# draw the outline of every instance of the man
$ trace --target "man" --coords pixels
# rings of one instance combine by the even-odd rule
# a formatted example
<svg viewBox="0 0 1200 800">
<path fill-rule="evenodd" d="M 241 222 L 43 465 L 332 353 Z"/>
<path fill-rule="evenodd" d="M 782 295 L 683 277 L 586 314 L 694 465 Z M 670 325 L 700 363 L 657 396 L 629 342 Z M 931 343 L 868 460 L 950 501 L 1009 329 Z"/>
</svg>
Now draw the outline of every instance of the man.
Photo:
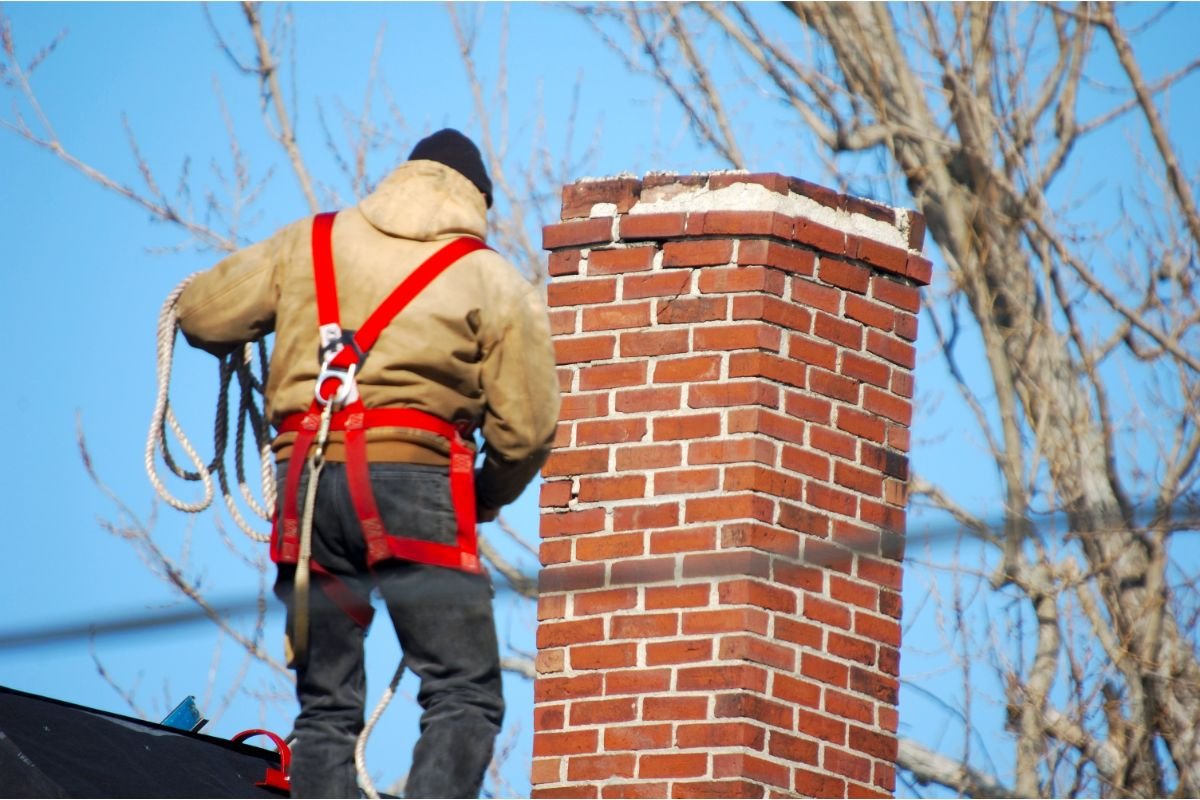
<svg viewBox="0 0 1200 800">
<path fill-rule="evenodd" d="M 386 604 L 409 667 L 420 679 L 421 735 L 415 747 L 406 793 L 410 797 L 477 797 L 504 713 L 490 581 L 474 557 L 474 519 L 493 520 L 499 508 L 515 500 L 544 462 L 555 430 L 559 400 L 547 315 L 539 293 L 500 256 L 481 246 L 493 189 L 475 144 L 459 132 L 446 128 L 417 143 L 409 158 L 353 209 L 292 223 L 267 240 L 236 253 L 193 280 L 180 297 L 176 312 L 189 343 L 219 355 L 273 330 L 275 339 L 266 397 L 269 419 L 282 430 L 273 445 L 279 467 L 280 497 L 271 555 L 280 563 L 276 591 L 288 604 L 291 635 L 306 643 L 295 659 L 299 704 L 291 773 L 293 796 L 358 797 L 352 749 L 363 725 L 364 689 L 363 639 L 370 612 L 365 599 L 376 586 Z M 318 444 L 312 431 L 328 402 L 332 414 L 311 516 L 312 591 L 306 593 L 297 577 L 296 532 L 308 486 L 304 464 Z M 398 314 L 381 327 L 373 346 L 353 333 L 372 328 L 372 312 L 409 276 L 429 269 L 430 258 L 445 260 Z M 486 442 L 469 509 L 473 457 L 460 459 L 477 427 Z M 366 452 L 361 481 L 356 477 L 354 452 Z M 452 464 L 467 464 L 465 485 Z"/>
</svg>

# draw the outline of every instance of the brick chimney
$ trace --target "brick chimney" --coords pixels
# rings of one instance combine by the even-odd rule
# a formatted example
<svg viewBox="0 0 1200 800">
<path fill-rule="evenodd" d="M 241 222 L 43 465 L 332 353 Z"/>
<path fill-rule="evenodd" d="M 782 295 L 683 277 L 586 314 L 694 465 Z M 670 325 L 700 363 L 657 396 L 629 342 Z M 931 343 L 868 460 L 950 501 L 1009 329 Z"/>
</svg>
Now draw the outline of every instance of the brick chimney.
<svg viewBox="0 0 1200 800">
<path fill-rule="evenodd" d="M 550 251 L 548 296 L 564 401 L 555 450 L 544 470 L 532 777 L 534 797 L 640 797 L 889 796 L 894 790 L 903 539 L 919 289 L 930 281 L 930 263 L 921 256 L 923 217 L 776 174 L 715 173 L 581 181 L 565 188 L 561 222 L 544 230 L 544 247 Z"/>
</svg>

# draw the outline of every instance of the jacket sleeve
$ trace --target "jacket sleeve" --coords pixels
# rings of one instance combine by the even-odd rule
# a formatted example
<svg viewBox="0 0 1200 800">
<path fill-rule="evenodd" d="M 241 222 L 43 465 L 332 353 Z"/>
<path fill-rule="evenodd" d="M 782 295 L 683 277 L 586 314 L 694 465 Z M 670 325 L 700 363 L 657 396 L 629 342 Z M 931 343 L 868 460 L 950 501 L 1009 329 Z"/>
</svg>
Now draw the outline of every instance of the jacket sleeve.
<svg viewBox="0 0 1200 800">
<path fill-rule="evenodd" d="M 482 379 L 486 402 L 482 432 L 485 440 L 484 461 L 477 478 L 477 505 L 482 508 L 497 509 L 515 500 L 534 477 L 549 455 L 557 425 L 560 402 L 555 361 L 546 309 L 540 294 L 531 286 L 517 303 L 500 338 L 483 358 Z"/>
<path fill-rule="evenodd" d="M 269 239 L 243 249 L 227 257 L 211 269 L 196 276 L 182 292 L 175 308 L 180 326 L 189 344 L 220 357 L 230 352 L 242 343 L 257 339 L 274 330 L 276 305 L 275 266 L 285 229 Z"/>
</svg>

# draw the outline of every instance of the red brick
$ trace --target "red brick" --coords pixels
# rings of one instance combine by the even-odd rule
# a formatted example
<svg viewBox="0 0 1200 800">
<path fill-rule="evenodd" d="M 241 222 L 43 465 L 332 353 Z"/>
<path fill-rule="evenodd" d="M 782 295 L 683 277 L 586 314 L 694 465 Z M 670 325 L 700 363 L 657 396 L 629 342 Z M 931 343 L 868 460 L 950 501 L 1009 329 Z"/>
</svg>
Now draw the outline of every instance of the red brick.
<svg viewBox="0 0 1200 800">
<path fill-rule="evenodd" d="M 569 798 L 597 798 L 597 788 L 592 785 L 582 785 L 580 786 L 562 786 L 546 788 L 542 787 L 533 787 L 530 794 L 531 800 L 563 800 Z"/>
<path fill-rule="evenodd" d="M 606 780 L 614 778 L 630 778 L 634 776 L 636 758 L 634 754 L 612 753 L 606 753 L 602 755 L 586 756 L 576 756 L 568 759 L 567 776 L 568 781 L 579 781 Z"/>
<path fill-rule="evenodd" d="M 704 235 L 771 236 L 774 228 L 777 213 L 768 211 L 749 211 L 724 210 L 705 212 L 702 216 L 701 229 L 695 233 Z M 692 213 L 689 218 L 689 223 L 699 215 Z"/>
<path fill-rule="evenodd" d="M 629 273 L 634 272 L 647 271 L 651 269 L 656 249 L 652 247 L 632 247 L 619 249 L 591 250 L 588 257 L 587 270 L 589 276 Z"/>
<path fill-rule="evenodd" d="M 622 783 L 601 786 L 601 798 L 643 798 L 654 799 L 667 797 L 669 784 L 665 782 L 646 782 L 642 781 L 634 783 Z"/>
<path fill-rule="evenodd" d="M 791 238 L 797 241 L 834 255 L 843 255 L 846 250 L 846 234 L 842 231 L 808 220 L 798 219 Z"/>
<path fill-rule="evenodd" d="M 770 557 L 765 554 L 748 550 L 723 552 L 685 555 L 683 563 L 683 577 L 713 577 L 731 575 L 740 575 L 767 578 L 770 571 Z"/>
<path fill-rule="evenodd" d="M 731 780 L 711 781 L 677 781 L 672 783 L 671 798 L 675 799 L 690 798 L 711 798 L 715 800 L 721 800 L 729 798 L 763 798 L 764 789 L 762 785 L 746 780 Z"/>
<path fill-rule="evenodd" d="M 563 421 L 607 416 L 609 412 L 608 394 L 604 392 L 589 394 L 573 394 L 562 397 L 559 419 Z"/>
<path fill-rule="evenodd" d="M 812 251 L 787 246 L 777 242 L 762 240 L 742 241 L 739 247 L 738 260 L 739 265 L 763 265 L 802 275 L 811 276 L 814 271 L 815 257 Z"/>
<path fill-rule="evenodd" d="M 576 332 L 577 325 L 579 314 L 579 310 L 574 308 L 549 310 L 548 313 L 551 334 L 555 336 L 569 334 Z"/>
<path fill-rule="evenodd" d="M 720 641 L 718 656 L 724 660 L 745 660 L 787 671 L 794 671 L 796 661 L 796 653 L 792 647 L 769 643 L 749 636 L 739 635 L 723 637 Z"/>
<path fill-rule="evenodd" d="M 854 581 L 839 575 L 830 575 L 829 595 L 832 599 L 873 611 L 877 606 L 879 587 Z"/>
<path fill-rule="evenodd" d="M 817 649 L 822 646 L 823 632 L 821 628 L 817 626 L 783 617 L 776 616 L 775 620 L 773 638 Z"/>
<path fill-rule="evenodd" d="M 846 294 L 845 299 L 845 313 L 847 317 L 872 327 L 887 331 L 893 330 L 896 315 L 895 310 L 886 306 L 874 303 L 855 294 Z"/>
<path fill-rule="evenodd" d="M 895 677 L 883 675 L 861 667 L 853 667 L 850 673 L 849 688 L 860 693 L 870 696 L 886 704 L 893 705 L 897 704 L 899 683 Z"/>
<path fill-rule="evenodd" d="M 760 320 L 794 330 L 809 331 L 813 317 L 809 310 L 796 304 L 787 302 L 775 297 L 758 294 L 742 296 L 733 298 L 733 310 L 732 319 L 737 320 Z"/>
<path fill-rule="evenodd" d="M 908 224 L 908 237 L 907 241 L 909 249 L 916 251 L 921 251 L 925 239 L 926 229 L 926 223 L 924 215 L 914 210 L 907 210 Z"/>
<path fill-rule="evenodd" d="M 810 564 L 822 567 L 826 569 L 849 574 L 851 570 L 854 554 L 850 551 L 819 540 L 810 539 L 805 542 L 805 560 Z"/>
<path fill-rule="evenodd" d="M 909 401 L 871 387 L 865 387 L 863 397 L 863 407 L 869 411 L 880 415 L 907 427 L 911 425 L 912 417 L 912 405 Z"/>
<path fill-rule="evenodd" d="M 642 418 L 626 418 L 581 422 L 576 425 L 576 446 L 582 446 L 604 444 L 637 442 L 642 440 L 647 430 L 646 420 Z"/>
<path fill-rule="evenodd" d="M 646 275 L 627 275 L 622 280 L 622 299 L 626 300 L 641 299 L 653 297 L 670 297 L 687 294 L 690 288 L 691 280 L 691 271 L 674 271 L 672 272 L 656 272 Z"/>
<path fill-rule="evenodd" d="M 906 284 L 884 275 L 877 275 L 872 279 L 870 296 L 874 299 L 911 313 L 918 313 L 920 306 L 920 296 L 917 287 Z"/>
<path fill-rule="evenodd" d="M 741 631 L 747 631 L 765 635 L 768 627 L 768 615 L 763 610 L 748 608 L 733 608 L 714 611 L 686 611 L 683 618 L 683 633 L 688 635 L 707 634 Z"/>
<path fill-rule="evenodd" d="M 632 638 L 636 639 L 671 636 L 676 635 L 679 629 L 679 613 L 656 613 L 654 614 L 636 614 L 614 615 L 610 621 L 610 639 L 617 639 Z"/>
<path fill-rule="evenodd" d="M 657 330 L 622 333 L 620 339 L 621 357 L 658 356 L 688 352 L 690 331 L 681 330 Z"/>
<path fill-rule="evenodd" d="M 860 380 L 887 390 L 890 384 L 892 369 L 885 363 L 863 357 L 855 353 L 845 352 L 842 357 L 842 374 L 848 377 Z"/>
<path fill-rule="evenodd" d="M 876 709 L 879 727 L 890 733 L 896 733 L 898 729 L 898 711 L 895 707 L 879 706 Z"/>
<path fill-rule="evenodd" d="M 671 684 L 672 671 L 668 668 L 655 668 L 651 669 L 633 669 L 609 671 L 604 677 L 604 694 L 608 696 L 636 694 L 655 694 L 668 691 Z"/>
<path fill-rule="evenodd" d="M 766 732 L 762 727 L 742 722 L 721 721 L 696 724 L 679 725 L 676 730 L 675 743 L 676 748 L 692 749 L 725 747 L 744 747 L 756 750 L 762 750 L 766 739 Z"/>
<path fill-rule="evenodd" d="M 830 473 L 830 461 L 827 457 L 815 452 L 795 447 L 784 446 L 781 455 L 781 467 L 822 480 L 828 480 Z"/>
<path fill-rule="evenodd" d="M 826 399 L 799 392 L 790 392 L 786 394 L 784 410 L 790 415 L 813 422 L 828 424 L 831 418 L 832 404 Z"/>
<path fill-rule="evenodd" d="M 802 482 L 778 471 L 755 465 L 733 466 L 726 468 L 722 486 L 726 493 L 748 490 L 767 493 L 786 498 L 799 499 L 802 492 Z"/>
<path fill-rule="evenodd" d="M 707 355 L 693 357 L 656 361 L 653 376 L 654 383 L 694 382 L 720 379 L 720 356 Z"/>
<path fill-rule="evenodd" d="M 551 281 L 547 287 L 547 306 L 554 307 L 604 303 L 609 303 L 616 299 L 616 279 L 582 279 L 567 281 Z"/>
<path fill-rule="evenodd" d="M 858 403 L 859 383 L 851 379 L 821 369 L 811 368 L 808 374 L 808 389 L 827 397 L 849 403 Z M 589 369 L 601 369 L 598 367 L 593 367 Z"/>
<path fill-rule="evenodd" d="M 801 708 L 797 710 L 797 722 L 796 729 L 806 735 L 828 742 L 845 745 L 847 725 L 844 721 L 839 720 Z"/>
<path fill-rule="evenodd" d="M 710 268 L 699 271 L 698 288 L 701 293 L 765 292 L 781 297 L 785 291 L 786 280 L 783 273 L 756 266 L 743 266 L 735 268 Z M 742 242 L 739 252 L 739 262 L 743 264 L 742 258 L 751 243 Z"/>
<path fill-rule="evenodd" d="M 824 589 L 824 571 L 815 565 L 806 565 L 777 561 L 773 564 L 773 576 L 775 581 L 798 588 L 821 593 Z M 812 532 L 816 535 L 822 535 L 818 532 Z"/>
<path fill-rule="evenodd" d="M 760 323 L 746 323 L 698 328 L 693 331 L 693 347 L 695 351 L 716 350 L 760 349 L 779 352 L 781 343 L 781 329 Z"/>
<path fill-rule="evenodd" d="M 855 468 L 843 462 L 837 462 L 834 467 L 834 480 L 840 486 L 875 497 L 880 496 L 882 492 L 882 478 L 876 474 Z"/>
<path fill-rule="evenodd" d="M 620 237 L 624 240 L 661 239 L 684 235 L 686 215 L 682 213 L 656 213 L 654 214 L 629 214 L 621 217 L 619 225 Z"/>
<path fill-rule="evenodd" d="M 539 548 L 539 558 L 542 565 L 547 566 L 566 563 L 572 559 L 572 541 L 565 539 L 555 539 L 542 542 Z"/>
<path fill-rule="evenodd" d="M 856 750 L 886 761 L 895 762 L 897 754 L 897 742 L 896 737 L 871 731 L 852 725 L 849 729 L 849 745 Z"/>
<path fill-rule="evenodd" d="M 653 505 L 621 506 L 613 510 L 613 531 L 641 530 L 676 526 L 679 521 L 679 504 L 673 502 Z"/>
<path fill-rule="evenodd" d="M 856 439 L 843 433 L 816 426 L 809 426 L 809 442 L 812 447 L 839 457 L 851 459 L 855 458 L 858 444 Z"/>
<path fill-rule="evenodd" d="M 776 553 L 792 558 L 799 558 L 799 538 L 795 534 L 777 527 L 750 523 L 739 523 L 722 526 L 721 549 L 745 547 Z"/>
<path fill-rule="evenodd" d="M 663 247 L 663 267 L 690 267 L 728 264 L 732 261 L 733 249 L 733 242 L 729 240 L 668 241 Z"/>
<path fill-rule="evenodd" d="M 870 724 L 874 719 L 874 704 L 848 694 L 827 687 L 824 693 L 824 710 L 833 715 Z"/>
<path fill-rule="evenodd" d="M 712 527 L 690 527 L 674 530 L 655 531 L 651 534 L 650 553 L 655 554 L 662 554 L 713 550 L 716 545 L 716 529 Z"/>
<path fill-rule="evenodd" d="M 824 282 L 845 289 L 862 294 L 866 293 L 869 286 L 871 274 L 866 268 L 853 265 L 839 259 L 822 257 L 818 269 L 818 277 Z"/>
<path fill-rule="evenodd" d="M 747 184 L 761 186 L 776 194 L 787 195 L 791 184 L 789 178 L 778 173 L 753 173 L 731 172 L 729 173 L 718 173 L 710 175 L 708 179 L 708 188 L 713 191 L 731 186 Z"/>
<path fill-rule="evenodd" d="M 682 447 L 678 444 L 659 444 L 655 445 L 625 446 L 616 448 L 616 457 L 615 464 L 618 471 L 653 469 L 667 467 L 675 467 L 682 464 Z"/>
<path fill-rule="evenodd" d="M 814 483 L 809 483 L 806 488 L 805 499 L 807 503 L 817 508 L 848 516 L 855 516 L 858 498 L 853 495 Z"/>
<path fill-rule="evenodd" d="M 775 387 L 760 381 L 723 381 L 706 384 L 693 384 L 689 386 L 687 403 L 690 408 L 702 408 L 759 405 L 775 408 L 779 406 L 779 390 Z"/>
<path fill-rule="evenodd" d="M 708 718 L 708 696 L 667 696 L 665 697 L 648 697 L 644 699 L 642 717 L 646 720 L 702 720 Z"/>
<path fill-rule="evenodd" d="M 600 217 L 582 220 L 562 222 L 544 227 L 542 249 L 549 250 L 611 242 L 614 218 L 610 217 Z"/>
<path fill-rule="evenodd" d="M 604 584 L 604 566 L 600 564 L 571 564 L 571 565 L 547 567 L 541 570 L 539 574 L 539 591 L 544 592 L 575 591 L 598 588 Z"/>
<path fill-rule="evenodd" d="M 723 605 L 752 605 L 769 610 L 794 615 L 797 607 L 795 593 L 790 590 L 777 587 L 767 583 L 745 579 L 722 582 L 718 588 L 718 600 Z"/>
<path fill-rule="evenodd" d="M 577 592 L 572 595 L 572 610 L 574 615 L 580 617 L 609 613 L 616 610 L 627 610 L 637 606 L 637 590 L 632 588 L 622 588 L 620 589 L 604 589 L 599 591 Z"/>
<path fill-rule="evenodd" d="M 869 639 L 896 647 L 900 647 L 900 625 L 898 620 L 882 617 L 877 617 L 860 611 L 855 614 L 854 631 L 859 634 Z"/>
<path fill-rule="evenodd" d="M 592 534 L 596 531 L 604 529 L 605 509 L 589 509 L 585 511 L 568 511 L 556 513 L 544 513 L 541 517 L 541 536 L 545 539 L 554 536 L 569 536 L 573 534 Z"/>
<path fill-rule="evenodd" d="M 681 664 L 699 661 L 707 661 L 712 659 L 713 645 L 711 638 L 691 639 L 667 642 L 654 642 L 646 644 L 645 662 L 647 666 L 656 666 L 674 664 Z"/>
<path fill-rule="evenodd" d="M 802 769 L 794 769 L 794 785 L 796 793 L 804 797 L 823 798 L 846 797 L 846 784 L 843 779 L 823 773 Z"/>
<path fill-rule="evenodd" d="M 544 477 L 567 476 L 604 472 L 608 471 L 609 449 L 605 447 L 578 449 L 566 451 L 557 451 L 551 454 L 543 468 L 542 473 Z"/>
<path fill-rule="evenodd" d="M 804 306 L 819 309 L 835 315 L 840 313 L 844 292 L 832 287 L 822 285 L 813 281 L 794 279 L 792 285 L 791 299 Z"/>
<path fill-rule="evenodd" d="M 932 278 L 932 265 L 929 260 L 917 255 L 908 255 L 906 261 L 904 273 L 910 279 L 923 286 L 929 285 Z"/>
<path fill-rule="evenodd" d="M 552 277 L 575 275 L 579 273 L 581 253 L 578 249 L 570 251 L 558 251 L 549 254 L 547 273 Z"/>
<path fill-rule="evenodd" d="M 714 707 L 714 716 L 718 718 L 745 717 L 777 727 L 787 729 L 793 729 L 794 710 L 790 705 L 779 703 L 745 692 L 717 695 Z M 751 691 L 763 691 L 763 689 L 752 689 Z"/>
<path fill-rule="evenodd" d="M 825 747 L 823 755 L 822 767 L 835 773 L 863 783 L 869 783 L 871 778 L 871 762 L 863 757 L 833 748 Z"/>
<path fill-rule="evenodd" d="M 608 178 L 601 180 L 580 181 L 564 187 L 562 195 L 562 218 L 587 217 L 593 206 L 600 203 L 615 205 L 618 213 L 627 212 L 635 203 L 640 192 L 641 182 L 634 178 Z"/>
<path fill-rule="evenodd" d="M 671 558 L 649 558 L 645 559 L 625 559 L 613 564 L 610 569 L 611 576 L 610 580 L 615 585 L 632 583 L 634 584 L 659 583 L 673 580 L 675 571 L 675 560 Z"/>
<path fill-rule="evenodd" d="M 888 445 L 902 452 L 908 452 L 910 448 L 910 433 L 907 428 L 895 426 L 890 426 L 888 434 Z"/>
<path fill-rule="evenodd" d="M 831 631 L 828 635 L 827 646 L 827 653 L 848 660 L 856 661 L 867 666 L 872 666 L 875 661 L 875 646 L 868 642 Z"/>
<path fill-rule="evenodd" d="M 624 667 L 632 667 L 637 665 L 637 645 L 633 643 L 620 643 L 616 644 L 603 644 L 587 646 L 574 646 L 569 649 L 569 655 L 570 665 L 573 670 L 601 670 Z"/>
<path fill-rule="evenodd" d="M 768 671 L 756 665 L 742 663 L 708 666 L 682 667 L 676 670 L 676 692 L 701 691 L 710 692 L 739 689 L 754 692 L 765 692 Z M 720 716 L 720 698 L 718 698 L 718 707 L 715 716 Z M 726 701 L 727 708 L 730 701 Z"/>
<path fill-rule="evenodd" d="M 654 725 L 618 726 L 610 727 L 604 733 L 604 746 L 607 751 L 654 750 L 669 748 L 671 743 L 672 726 L 668 724 L 652 724 Z"/>
<path fill-rule="evenodd" d="M 691 443 L 688 448 L 688 465 L 721 464 L 753 461 L 770 465 L 774 465 L 776 448 L 774 444 L 760 437 L 735 438 Z"/>
<path fill-rule="evenodd" d="M 598 478 L 588 477 L 581 478 L 579 482 L 579 500 L 583 502 L 598 502 L 614 500 L 641 498 L 645 496 L 646 478 L 640 475 L 620 475 L 613 477 L 602 477 Z"/>
<path fill-rule="evenodd" d="M 575 541 L 575 551 L 576 559 L 585 562 L 640 555 L 644 552 L 644 536 L 640 533 L 618 534 L 578 537 Z"/>
<path fill-rule="evenodd" d="M 814 335 L 838 345 L 856 350 L 861 349 L 863 338 L 863 330 L 861 325 L 856 322 L 843 320 L 824 313 L 817 313 L 814 319 L 812 329 Z"/>
<path fill-rule="evenodd" d="M 874 773 L 873 780 L 874 784 L 886 792 L 880 795 L 883 799 L 891 798 L 895 788 L 895 766 L 876 761 L 874 765 Z"/>
<path fill-rule="evenodd" d="M 906 266 L 909 256 L 906 250 L 881 243 L 868 238 L 860 238 L 857 252 L 857 258 L 882 270 L 903 275 L 906 274 Z"/>
<path fill-rule="evenodd" d="M 725 320 L 727 316 L 727 298 L 723 296 L 683 296 L 674 298 L 656 301 L 656 319 L 659 325 L 688 324 Z"/>
<path fill-rule="evenodd" d="M 895 619 L 900 619 L 902 615 L 902 597 L 899 593 L 885 590 L 881 590 L 879 593 L 878 609 L 880 613 Z"/>
<path fill-rule="evenodd" d="M 534 707 L 534 731 L 562 730 L 565 722 L 564 704 L 556 705 L 540 705 Z"/>
<path fill-rule="evenodd" d="M 747 377 L 766 378 L 803 389 L 806 385 L 806 372 L 804 368 L 790 360 L 771 353 L 759 351 L 733 352 L 729 356 L 728 378 Z"/>
<path fill-rule="evenodd" d="M 580 369 L 579 378 L 579 388 L 583 391 L 645 384 L 647 377 L 647 364 L 644 360 L 634 362 L 623 362 L 585 367 Z"/>
<path fill-rule="evenodd" d="M 662 410 L 674 410 L 681 407 L 682 399 L 681 386 L 618 390 L 616 394 L 615 407 L 617 411 L 628 413 Z"/>
<path fill-rule="evenodd" d="M 681 608 L 704 607 L 708 605 L 710 593 L 710 584 L 704 583 L 670 587 L 645 587 L 645 606 L 646 610 Z"/>
<path fill-rule="evenodd" d="M 777 757 L 794 763 L 817 764 L 819 747 L 816 742 L 787 734 L 776 730 L 771 730 L 768 742 L 768 752 Z"/>
<path fill-rule="evenodd" d="M 689 523 L 698 522 L 733 520 L 748 518 L 771 523 L 774 518 L 775 505 L 771 499 L 754 494 L 740 494 L 732 495 L 726 494 L 721 496 L 690 499 L 685 503 L 685 521 Z"/>
<path fill-rule="evenodd" d="M 570 501 L 572 494 L 572 481 L 568 480 L 546 481 L 542 483 L 540 490 L 540 507 L 566 507 Z"/>
<path fill-rule="evenodd" d="M 867 337 L 867 349 L 872 353 L 910 370 L 915 368 L 916 351 L 914 346 L 886 335 L 877 331 L 870 330 Z"/>
<path fill-rule="evenodd" d="M 655 473 L 653 480 L 653 493 L 657 496 L 672 494 L 695 494 L 713 490 L 719 486 L 719 471 L 715 469 L 694 469 L 690 470 L 667 471 Z"/>
<path fill-rule="evenodd" d="M 847 666 L 822 657 L 810 652 L 804 652 L 801 656 L 801 674 L 822 683 L 844 688 L 848 687 L 849 670 Z"/>
<path fill-rule="evenodd" d="M 657 417 L 653 421 L 653 441 L 667 441 L 685 439 L 695 439 L 720 435 L 721 429 L 721 416 L 715 413 L 680 416 Z"/>
<path fill-rule="evenodd" d="M 534 736 L 533 747 L 533 753 L 534 757 L 547 756 L 581 754 L 597 752 L 599 743 L 598 731 L 594 730 L 579 730 L 562 732 L 539 732 Z"/>
<path fill-rule="evenodd" d="M 717 778 L 743 777 L 785 789 L 790 789 L 790 768 L 786 765 L 760 758 L 744 753 L 714 754 L 713 776 Z"/>
<path fill-rule="evenodd" d="M 544 622 L 538 625 L 536 637 L 538 648 L 544 648 L 599 641 L 603 639 L 604 631 L 603 619 L 573 620 L 558 622 Z"/>
<path fill-rule="evenodd" d="M 918 325 L 917 316 L 904 313 L 897 313 L 895 321 L 895 333 L 902 338 L 909 341 L 915 341 L 917 337 Z"/>
<path fill-rule="evenodd" d="M 553 702 L 600 695 L 603 687 L 603 680 L 600 674 L 585 675 L 568 677 L 541 677 L 534 682 L 535 703 Z"/>
<path fill-rule="evenodd" d="M 898 564 L 866 557 L 859 555 L 856 575 L 863 579 L 898 591 L 901 587 L 902 571 Z"/>
<path fill-rule="evenodd" d="M 814 708 L 818 707 L 822 691 L 822 688 L 819 684 L 781 673 L 773 673 L 772 696 L 804 708 Z"/>
<path fill-rule="evenodd" d="M 650 302 L 634 302 L 636 303 L 614 304 L 597 307 L 590 307 L 582 309 L 582 331 L 615 330 L 650 326 Z"/>
<path fill-rule="evenodd" d="M 801 334 L 790 334 L 788 338 L 787 356 L 791 359 L 831 371 L 836 371 L 838 348 L 830 343 Z"/>
<path fill-rule="evenodd" d="M 680 778 L 704 776 L 708 770 L 708 753 L 667 753 L 665 754 L 644 754 L 640 756 L 638 766 L 638 778 Z M 669 726 L 663 726 L 667 728 L 669 738 Z"/>
</svg>

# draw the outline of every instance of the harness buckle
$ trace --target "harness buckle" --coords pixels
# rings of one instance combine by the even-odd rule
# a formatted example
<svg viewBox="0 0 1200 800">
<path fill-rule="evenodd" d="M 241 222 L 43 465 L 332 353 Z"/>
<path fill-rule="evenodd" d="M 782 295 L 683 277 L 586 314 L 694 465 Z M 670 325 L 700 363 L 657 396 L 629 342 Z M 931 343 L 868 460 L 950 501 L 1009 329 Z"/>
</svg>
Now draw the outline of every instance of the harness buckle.
<svg viewBox="0 0 1200 800">
<path fill-rule="evenodd" d="M 336 405 L 341 406 L 357 401 L 359 397 L 355 376 L 359 364 L 351 363 L 348 367 L 332 366 L 332 354 L 323 364 L 318 374 L 314 390 L 315 401 L 322 406 Z M 325 382 L 331 380 L 337 382 L 337 388 L 327 396 L 322 393 Z"/>
</svg>

